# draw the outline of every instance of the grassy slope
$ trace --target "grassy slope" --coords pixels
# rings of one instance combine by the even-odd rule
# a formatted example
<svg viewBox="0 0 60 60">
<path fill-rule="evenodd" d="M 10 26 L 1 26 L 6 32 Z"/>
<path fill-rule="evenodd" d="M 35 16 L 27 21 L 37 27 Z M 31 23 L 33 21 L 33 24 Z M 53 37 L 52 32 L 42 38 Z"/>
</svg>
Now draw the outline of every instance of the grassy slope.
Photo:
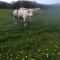
<svg viewBox="0 0 60 60">
<path fill-rule="evenodd" d="M 36 14 L 38 15 L 33 17 L 33 21 L 31 25 L 25 27 L 18 25 L 20 26 L 15 25 L 15 24 L 12 17 L 12 10 L 2 9 L 0 9 L 0 59 L 3 60 L 11 60 L 9 59 L 16 60 L 24 60 L 22 59 L 29 60 L 33 60 L 31 59 L 40 60 L 60 60 L 60 42 L 59 44 L 60 40 L 60 14 L 59 10 L 54 10 L 56 11 L 52 10 L 50 11 L 46 10 L 43 10 L 41 14 Z"/>
</svg>

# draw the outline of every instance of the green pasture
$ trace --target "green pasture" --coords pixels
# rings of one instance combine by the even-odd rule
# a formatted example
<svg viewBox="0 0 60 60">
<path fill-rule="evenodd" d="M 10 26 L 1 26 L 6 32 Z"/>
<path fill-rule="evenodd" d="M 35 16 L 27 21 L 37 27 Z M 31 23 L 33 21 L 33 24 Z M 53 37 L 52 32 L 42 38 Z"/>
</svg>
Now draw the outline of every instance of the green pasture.
<svg viewBox="0 0 60 60">
<path fill-rule="evenodd" d="M 14 11 L 10 9 L 0 9 L 0 60 L 60 60 L 60 10 L 56 9 L 57 10 L 50 9 L 52 10 L 42 10 L 42 13 L 38 13 L 37 15 L 33 16 L 32 22 L 31 25 L 29 25 L 25 27 L 22 25 L 24 24 L 20 25 L 22 24 L 17 25 L 15 24 L 12 13 Z"/>
</svg>

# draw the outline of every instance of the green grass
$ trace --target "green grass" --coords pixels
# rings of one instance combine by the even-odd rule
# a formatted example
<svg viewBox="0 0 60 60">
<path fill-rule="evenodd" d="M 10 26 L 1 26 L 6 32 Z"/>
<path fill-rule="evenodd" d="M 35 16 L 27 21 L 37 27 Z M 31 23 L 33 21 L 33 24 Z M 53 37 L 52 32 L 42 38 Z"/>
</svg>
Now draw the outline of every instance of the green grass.
<svg viewBox="0 0 60 60">
<path fill-rule="evenodd" d="M 16 25 L 13 19 L 12 14 L 12 10 L 6 9 L 0 9 L 0 60 L 60 60 L 60 11 L 58 9 L 54 10 L 42 10 L 42 13 L 38 14 L 35 16 L 34 16 L 32 20 L 33 20 L 31 25 L 24 27 L 22 26 L 24 25 L 19 24 L 21 25 Z"/>
</svg>

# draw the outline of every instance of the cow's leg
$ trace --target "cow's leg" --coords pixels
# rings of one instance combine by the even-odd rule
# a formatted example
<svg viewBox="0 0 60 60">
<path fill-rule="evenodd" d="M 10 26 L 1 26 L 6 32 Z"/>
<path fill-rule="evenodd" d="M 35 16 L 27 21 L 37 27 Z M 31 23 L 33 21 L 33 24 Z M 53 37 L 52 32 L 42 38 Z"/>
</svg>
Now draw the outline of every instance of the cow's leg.
<svg viewBox="0 0 60 60">
<path fill-rule="evenodd" d="M 30 17 L 30 25 L 32 22 L 32 17 Z"/>
<path fill-rule="evenodd" d="M 24 28 L 26 24 L 25 25 L 26 21 L 26 18 L 24 18 L 23 22 L 24 20 L 23 24 L 24 22 Z"/>
<path fill-rule="evenodd" d="M 15 24 L 17 24 L 17 19 L 15 19 Z"/>
<path fill-rule="evenodd" d="M 16 22 L 16 18 L 13 14 L 13 18 L 16 25 L 17 23 Z"/>
<path fill-rule="evenodd" d="M 15 21 L 15 22 L 18 26 L 18 20 L 20 19 L 16 18 Z"/>
<path fill-rule="evenodd" d="M 25 24 L 28 25 L 28 19 L 26 18 Z"/>
<path fill-rule="evenodd" d="M 29 26 L 32 22 L 32 18 L 30 16 L 28 20 L 29 24 Z"/>
<path fill-rule="evenodd" d="M 15 20 L 15 24 L 17 24 L 16 18 Z"/>
<path fill-rule="evenodd" d="M 18 19 L 17 16 L 13 16 L 15 21 L 15 24 L 18 24 L 19 17 Z"/>
<path fill-rule="evenodd" d="M 16 23 L 18 26 L 18 19 L 16 19 Z"/>
</svg>

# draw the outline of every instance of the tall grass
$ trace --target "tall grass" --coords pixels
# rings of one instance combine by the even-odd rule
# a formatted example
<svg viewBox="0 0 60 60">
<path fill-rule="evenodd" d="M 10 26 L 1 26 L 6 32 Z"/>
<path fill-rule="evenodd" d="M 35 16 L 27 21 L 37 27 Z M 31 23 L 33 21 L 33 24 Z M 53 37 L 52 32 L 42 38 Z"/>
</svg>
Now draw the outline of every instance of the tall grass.
<svg viewBox="0 0 60 60">
<path fill-rule="evenodd" d="M 24 27 L 20 25 L 16 25 L 14 21 L 12 15 L 12 11 L 14 10 L 4 9 L 0 9 L 0 59 L 3 60 L 60 60 L 60 11 L 56 10 L 50 10 L 52 11 L 48 10 L 42 10 L 42 13 L 38 14 L 37 15 L 33 17 L 32 22 L 32 24 L 28 26 Z"/>
</svg>

